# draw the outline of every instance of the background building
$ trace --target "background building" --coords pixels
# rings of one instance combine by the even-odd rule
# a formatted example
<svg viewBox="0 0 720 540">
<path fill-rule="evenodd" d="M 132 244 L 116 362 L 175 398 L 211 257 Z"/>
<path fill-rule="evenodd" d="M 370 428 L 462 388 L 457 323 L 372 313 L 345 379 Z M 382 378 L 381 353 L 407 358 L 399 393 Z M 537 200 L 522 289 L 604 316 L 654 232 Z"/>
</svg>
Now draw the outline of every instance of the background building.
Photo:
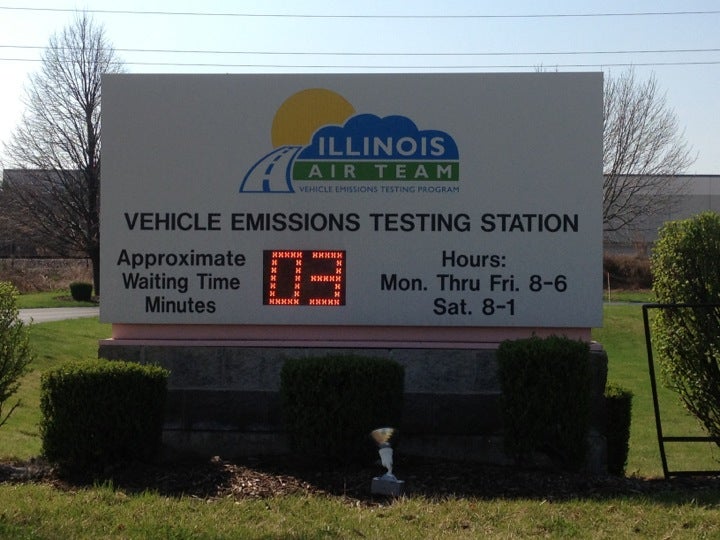
<svg viewBox="0 0 720 540">
<path fill-rule="evenodd" d="M 658 230 L 665 222 L 688 218 L 701 212 L 710 211 L 720 212 L 720 175 L 677 175 L 668 181 L 683 183 L 684 187 L 683 194 L 672 199 L 670 205 L 663 211 L 655 215 L 643 217 L 622 230 L 605 234 L 604 253 L 620 254 L 647 255 L 658 235 Z"/>
</svg>

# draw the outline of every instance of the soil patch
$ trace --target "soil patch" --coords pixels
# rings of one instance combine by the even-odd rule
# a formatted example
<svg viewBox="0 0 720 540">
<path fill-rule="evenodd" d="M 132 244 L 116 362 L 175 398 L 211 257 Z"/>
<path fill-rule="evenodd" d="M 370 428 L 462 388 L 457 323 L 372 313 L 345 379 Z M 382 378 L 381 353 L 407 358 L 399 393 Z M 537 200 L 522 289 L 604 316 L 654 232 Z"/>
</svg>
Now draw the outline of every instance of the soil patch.
<svg viewBox="0 0 720 540">
<path fill-rule="evenodd" d="M 29 462 L 0 464 L 0 482 L 18 483 L 29 482 L 49 483 L 62 491 L 94 486 L 100 481 L 111 481 L 116 488 L 131 492 L 151 491 L 167 496 L 188 496 L 210 500 L 226 498 L 236 499 L 265 498 L 294 494 L 338 496 L 354 504 L 372 505 L 383 503 L 387 498 L 370 494 L 371 479 L 385 472 L 380 465 L 330 468 L 292 456 L 272 457 L 235 462 L 214 458 L 205 462 L 154 465 L 136 464 L 105 471 L 100 476 L 64 475 L 43 461 L 35 460 Z M 406 494 L 436 499 L 452 497 L 557 500 L 647 495 L 668 492 L 694 492 L 710 490 L 720 494 L 720 477 L 681 478 L 672 480 L 598 476 L 541 470 L 523 470 L 507 467 L 455 462 L 447 462 L 409 457 L 403 459 L 402 468 L 395 471 L 398 477 L 406 481 Z"/>
</svg>

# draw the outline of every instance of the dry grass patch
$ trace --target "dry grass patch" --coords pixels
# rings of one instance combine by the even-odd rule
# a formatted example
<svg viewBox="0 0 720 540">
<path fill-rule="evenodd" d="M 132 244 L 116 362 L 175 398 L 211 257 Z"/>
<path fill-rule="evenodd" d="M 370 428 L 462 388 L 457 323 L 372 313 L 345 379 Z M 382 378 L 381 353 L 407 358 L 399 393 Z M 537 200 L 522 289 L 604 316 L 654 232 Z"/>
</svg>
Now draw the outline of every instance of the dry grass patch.
<svg viewBox="0 0 720 540">
<path fill-rule="evenodd" d="M 72 282 L 79 281 L 92 282 L 92 268 L 88 259 L 1 259 L 0 264 L 0 281 L 9 281 L 22 293 L 62 290 L 67 290 Z"/>
</svg>

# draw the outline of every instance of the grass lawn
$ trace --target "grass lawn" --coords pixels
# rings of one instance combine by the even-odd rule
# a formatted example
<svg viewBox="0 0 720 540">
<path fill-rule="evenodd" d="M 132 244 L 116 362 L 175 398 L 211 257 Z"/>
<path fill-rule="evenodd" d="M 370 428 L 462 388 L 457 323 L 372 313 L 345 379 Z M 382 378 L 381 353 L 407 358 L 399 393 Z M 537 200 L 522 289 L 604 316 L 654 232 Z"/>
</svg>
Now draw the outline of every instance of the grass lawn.
<svg viewBox="0 0 720 540">
<path fill-rule="evenodd" d="M 644 303 L 649 303 L 654 301 L 654 292 L 647 290 L 612 290 L 610 291 L 604 290 L 604 301 L 609 302 L 621 302 Z"/>
<path fill-rule="evenodd" d="M 603 344 L 608 354 L 608 380 L 631 390 L 634 395 L 630 447 L 627 470 L 627 474 L 642 476 L 661 476 L 662 472 L 652 400 L 641 304 L 606 305 L 604 307 L 604 327 L 593 331 L 593 338 Z M 669 470 L 720 470 L 720 454 L 716 445 L 703 443 L 665 443 Z M 706 434 L 697 421 L 684 410 L 675 394 L 663 387 L 662 381 L 658 379 L 658 390 L 664 436 L 701 436 Z M 659 369 L 656 363 L 655 368 L 659 378 Z"/>
<path fill-rule="evenodd" d="M 98 305 L 93 302 L 79 302 L 72 299 L 68 290 L 63 290 L 59 291 L 31 293 L 22 294 L 17 297 L 17 305 L 19 309 L 43 308 L 60 307 L 93 307 Z"/>
<path fill-rule="evenodd" d="M 71 360 L 97 358 L 98 340 L 110 336 L 110 324 L 100 324 L 97 318 L 87 318 L 31 325 L 31 344 L 35 357 L 31 372 L 23 379 L 19 392 L 10 398 L 9 403 L 15 403 L 19 399 L 21 404 L 9 419 L 6 425 L 0 428 L 0 460 L 10 458 L 27 459 L 39 455 L 41 447 L 38 425 L 41 417 L 39 408 L 40 398 L 40 375 L 50 368 Z"/>
<path fill-rule="evenodd" d="M 252 500 L 205 500 L 192 497 L 170 497 L 155 493 L 130 493 L 110 485 L 62 490 L 48 484 L 0 484 L 0 538 L 418 538 L 522 538 L 539 536 L 553 538 L 720 538 L 720 490 L 691 491 L 671 482 L 665 491 L 603 498 L 591 494 L 566 500 L 506 498 L 407 497 L 366 506 L 342 497 L 298 495 Z M 594 338 L 602 342 L 609 355 L 609 379 L 635 392 L 628 474 L 653 477 L 661 474 L 648 376 L 640 304 L 620 305 L 605 305 L 605 327 L 594 331 Z M 19 394 L 23 404 L 0 431 L 0 459 L 15 458 L 26 459 L 39 454 L 40 443 L 37 431 L 40 373 L 70 359 L 94 358 L 97 353 L 97 340 L 109 336 L 110 328 L 93 318 L 33 325 L 32 344 L 37 356 L 33 372 L 24 378 Z M 697 429 L 694 420 L 686 416 L 666 389 L 660 397 L 667 408 L 666 434 L 686 434 Z M 713 450 L 685 448 L 671 456 L 671 468 L 694 467 L 698 459 L 717 469 Z"/>
<path fill-rule="evenodd" d="M 234 501 L 230 499 L 211 501 L 187 498 L 172 498 L 150 493 L 130 495 L 108 486 L 64 492 L 45 485 L 0 486 L 0 538 L 53 538 L 94 539 L 98 538 L 249 539 L 291 538 L 296 539 L 358 538 L 384 539 L 571 538 L 613 539 L 624 538 L 664 538 L 683 539 L 718 538 L 720 523 L 717 499 L 705 495 L 646 498 L 588 499 L 559 502 L 541 500 L 461 499 L 450 497 L 440 500 L 408 497 L 373 507 L 352 505 L 340 498 L 292 496 L 258 500 Z"/>
</svg>

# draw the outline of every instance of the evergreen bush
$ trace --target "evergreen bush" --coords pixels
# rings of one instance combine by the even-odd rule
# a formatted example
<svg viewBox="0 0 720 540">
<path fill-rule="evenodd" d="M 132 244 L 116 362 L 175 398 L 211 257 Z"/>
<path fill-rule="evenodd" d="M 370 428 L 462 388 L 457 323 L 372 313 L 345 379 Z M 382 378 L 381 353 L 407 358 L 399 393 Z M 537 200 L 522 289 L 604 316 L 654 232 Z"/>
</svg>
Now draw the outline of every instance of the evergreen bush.
<svg viewBox="0 0 720 540">
<path fill-rule="evenodd" d="M 168 374 L 163 368 L 120 361 L 91 360 L 82 362 L 72 362 L 46 372 L 41 378 L 41 429 L 43 453 L 49 460 L 69 469 L 101 470 L 108 466 L 131 461 L 152 461 L 156 456 L 160 447 Z"/>
<path fill-rule="evenodd" d="M 75 301 L 90 302 L 92 299 L 93 285 L 89 283 L 83 282 L 74 282 L 69 285 L 71 296 Z"/>
<path fill-rule="evenodd" d="M 706 305 L 720 303 L 720 215 L 713 212 L 706 212 L 689 219 L 669 222 L 662 227 L 652 257 L 654 279 L 653 288 L 658 302 L 665 304 L 700 304 L 700 307 L 659 309 L 653 325 L 653 334 L 657 344 L 658 358 L 664 383 L 678 393 L 681 402 L 702 424 L 712 437 L 720 437 L 720 308 Z"/>
<path fill-rule="evenodd" d="M 540 452 L 550 457 L 558 467 L 570 470 L 578 469 L 585 463 L 590 416 L 591 390 L 591 372 L 589 347 L 587 343 L 556 336 L 546 338 L 532 337 L 527 339 L 507 340 L 500 344 L 497 354 L 500 384 L 502 393 L 505 450 L 519 462 L 531 459 L 534 453 Z"/>
<path fill-rule="evenodd" d="M 604 432 L 607 444 L 607 467 L 610 474 L 624 476 L 628 457 L 633 393 L 628 390 L 616 385 L 608 384 L 605 390 L 605 428 Z"/>
<path fill-rule="evenodd" d="M 404 383 L 404 368 L 396 362 L 388 359 L 348 355 L 287 359 L 281 373 L 281 395 L 286 425 L 293 449 L 299 453 L 323 458 L 325 462 L 344 463 L 368 459 L 377 453 L 371 451 L 375 447 L 369 436 L 371 429 L 387 426 L 398 427 L 401 415 Z"/>
</svg>

